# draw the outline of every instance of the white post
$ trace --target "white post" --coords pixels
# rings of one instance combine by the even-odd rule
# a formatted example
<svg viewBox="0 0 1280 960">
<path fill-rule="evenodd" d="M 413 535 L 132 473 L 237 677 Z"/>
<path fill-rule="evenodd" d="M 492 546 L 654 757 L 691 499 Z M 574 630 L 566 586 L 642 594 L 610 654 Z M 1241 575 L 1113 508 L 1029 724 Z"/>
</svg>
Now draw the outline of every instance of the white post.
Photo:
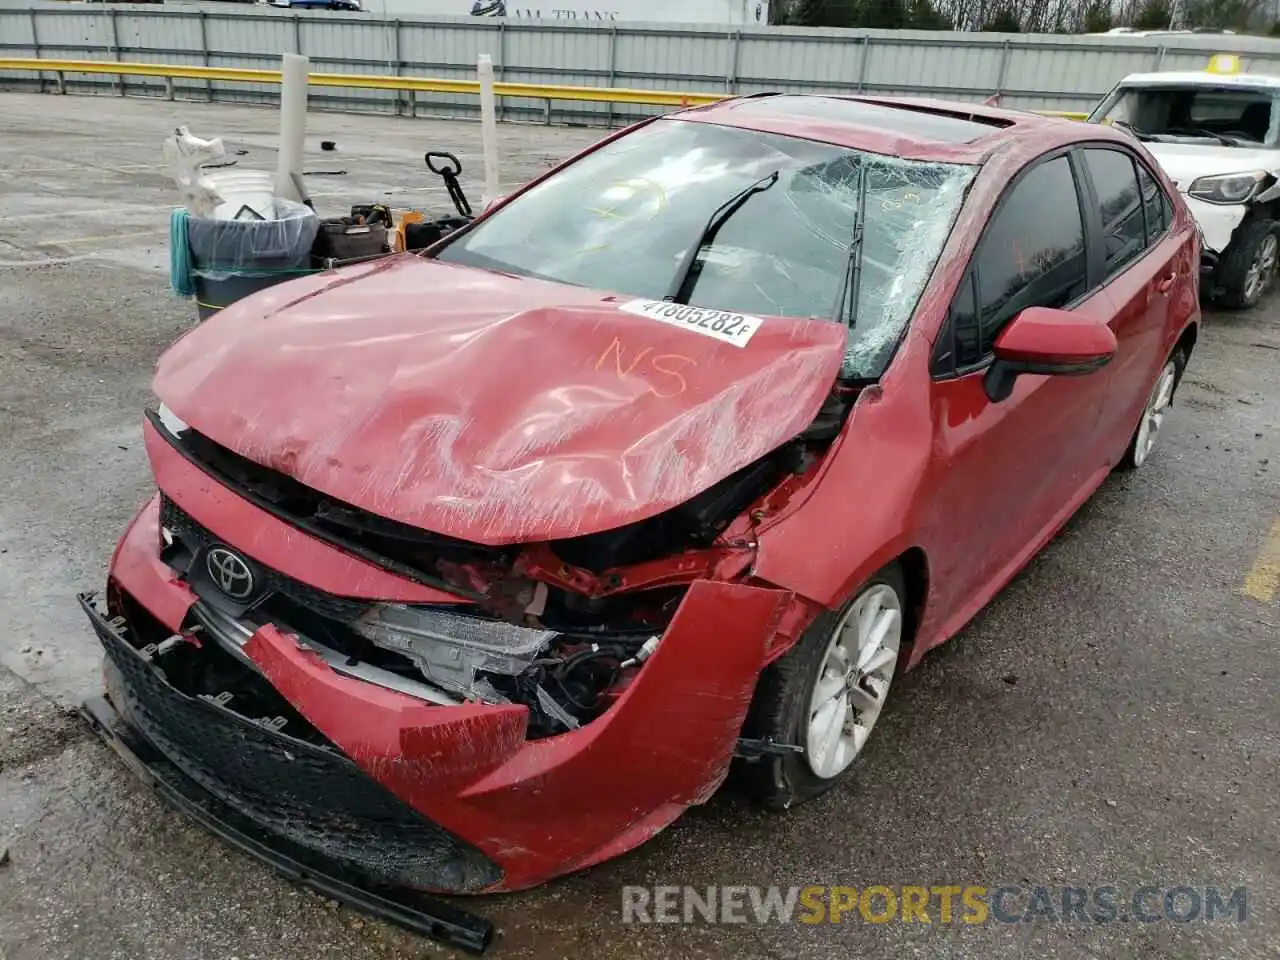
<svg viewBox="0 0 1280 960">
<path fill-rule="evenodd" d="M 478 61 L 478 73 L 480 85 L 480 102 L 482 129 L 482 143 L 484 170 L 484 188 L 481 209 L 485 208 L 500 197 L 499 162 L 497 144 L 497 132 L 496 101 L 494 89 L 494 70 L 491 55 L 481 54 Z"/>
<path fill-rule="evenodd" d="M 282 63 L 280 134 L 278 152 L 278 164 L 274 186 L 276 196 L 297 201 L 302 200 L 294 181 L 294 175 L 301 177 L 303 172 L 309 75 L 309 59 L 303 55 L 284 53 Z"/>
</svg>

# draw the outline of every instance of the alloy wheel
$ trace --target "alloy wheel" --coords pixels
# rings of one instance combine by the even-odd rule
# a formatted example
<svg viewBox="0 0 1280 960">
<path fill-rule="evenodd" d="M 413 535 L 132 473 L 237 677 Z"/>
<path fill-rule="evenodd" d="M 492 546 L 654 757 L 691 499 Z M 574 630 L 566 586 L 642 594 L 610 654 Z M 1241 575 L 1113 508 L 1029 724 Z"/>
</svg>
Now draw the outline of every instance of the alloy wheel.
<svg viewBox="0 0 1280 960">
<path fill-rule="evenodd" d="M 1177 366 L 1171 359 L 1160 373 L 1149 397 L 1138 432 L 1133 453 L 1133 464 L 1140 467 L 1146 460 L 1154 447 L 1168 408 L 1171 404 L 1177 377 Z"/>
<path fill-rule="evenodd" d="M 809 704 L 805 756 L 812 772 L 821 779 L 833 779 L 849 767 L 863 748 L 885 702 L 898 660 L 903 627 L 902 604 L 897 592 L 885 584 L 875 584 L 859 595 L 836 626 L 824 655 Z"/>
<path fill-rule="evenodd" d="M 1245 277 L 1245 298 L 1248 303 L 1253 303 L 1265 293 L 1275 274 L 1278 256 L 1280 252 L 1280 242 L 1275 233 L 1267 233 L 1263 239 Z"/>
</svg>

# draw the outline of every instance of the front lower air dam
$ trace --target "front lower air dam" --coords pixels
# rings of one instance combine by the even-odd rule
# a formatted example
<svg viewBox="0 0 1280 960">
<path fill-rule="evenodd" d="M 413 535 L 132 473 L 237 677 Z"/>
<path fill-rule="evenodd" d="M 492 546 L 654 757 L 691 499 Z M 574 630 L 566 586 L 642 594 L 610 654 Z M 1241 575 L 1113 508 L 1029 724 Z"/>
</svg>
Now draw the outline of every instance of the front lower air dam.
<svg viewBox="0 0 1280 960">
<path fill-rule="evenodd" d="M 494 936 L 488 922 L 430 898 L 426 894 L 473 894 L 528 888 L 621 854 L 644 842 L 716 790 L 726 774 L 768 645 L 792 596 L 787 592 L 703 580 L 692 585 L 650 659 L 607 712 L 574 732 L 527 741 L 527 709 L 521 705 L 474 703 L 441 706 L 336 670 L 301 637 L 271 625 L 260 626 L 243 644 L 244 661 L 227 660 L 229 673 L 197 673 L 190 665 L 220 650 L 187 619 L 195 598 L 156 554 L 157 510 L 154 502 L 142 511 L 112 560 L 106 611 L 89 596 L 80 600 L 106 651 L 106 695 L 85 707 L 101 734 L 161 795 L 236 845 L 324 894 L 431 937 L 480 953 Z"/>
</svg>

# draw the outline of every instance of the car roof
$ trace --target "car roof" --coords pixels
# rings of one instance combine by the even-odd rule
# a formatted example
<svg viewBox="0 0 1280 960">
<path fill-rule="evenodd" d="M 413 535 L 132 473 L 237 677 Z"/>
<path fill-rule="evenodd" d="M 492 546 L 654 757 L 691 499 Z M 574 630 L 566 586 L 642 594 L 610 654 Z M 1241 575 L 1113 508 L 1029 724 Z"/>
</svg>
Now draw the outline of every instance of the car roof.
<svg viewBox="0 0 1280 960">
<path fill-rule="evenodd" d="M 1237 87 L 1247 89 L 1280 89 L 1280 76 L 1262 74 L 1236 73 L 1229 74 L 1206 71 L 1170 71 L 1162 72 L 1129 74 L 1121 82 L 1121 86 L 1186 86 Z"/>
<path fill-rule="evenodd" d="M 979 164 L 998 149 L 1023 150 L 1030 156 L 1077 139 L 1113 139 L 1106 129 L 1094 127 L 1085 135 L 1080 122 L 976 104 L 924 98 L 902 98 L 854 95 L 777 93 L 761 94 L 730 99 L 672 114 L 674 118 L 722 125 L 819 141 L 839 146 L 913 159 Z"/>
</svg>

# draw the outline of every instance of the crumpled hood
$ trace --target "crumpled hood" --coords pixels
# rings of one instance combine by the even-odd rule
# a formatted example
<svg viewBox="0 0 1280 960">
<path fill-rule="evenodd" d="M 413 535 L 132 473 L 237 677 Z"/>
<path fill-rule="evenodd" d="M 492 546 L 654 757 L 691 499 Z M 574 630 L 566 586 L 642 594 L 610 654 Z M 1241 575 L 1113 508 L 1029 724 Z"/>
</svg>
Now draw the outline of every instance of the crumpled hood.
<svg viewBox="0 0 1280 960">
<path fill-rule="evenodd" d="M 1206 176 L 1250 172 L 1260 170 L 1275 172 L 1280 164 L 1280 151 L 1264 149 L 1237 148 L 1212 145 L 1148 142 L 1144 144 L 1174 182 L 1180 192 L 1185 193 L 1195 179 Z"/>
<path fill-rule="evenodd" d="M 843 327 L 818 320 L 762 319 L 747 338 L 730 318 L 694 314 L 655 320 L 627 298 L 531 279 L 516 278 L 405 255 L 278 285 L 230 307 L 182 338 L 161 357 L 153 386 L 158 397 L 193 428 L 227 448 L 337 499 L 427 530 L 483 544 L 566 538 L 622 526 L 673 508 L 787 441 L 811 424 L 838 373 L 847 338 Z M 717 320 L 741 345 L 713 336 Z"/>
</svg>

